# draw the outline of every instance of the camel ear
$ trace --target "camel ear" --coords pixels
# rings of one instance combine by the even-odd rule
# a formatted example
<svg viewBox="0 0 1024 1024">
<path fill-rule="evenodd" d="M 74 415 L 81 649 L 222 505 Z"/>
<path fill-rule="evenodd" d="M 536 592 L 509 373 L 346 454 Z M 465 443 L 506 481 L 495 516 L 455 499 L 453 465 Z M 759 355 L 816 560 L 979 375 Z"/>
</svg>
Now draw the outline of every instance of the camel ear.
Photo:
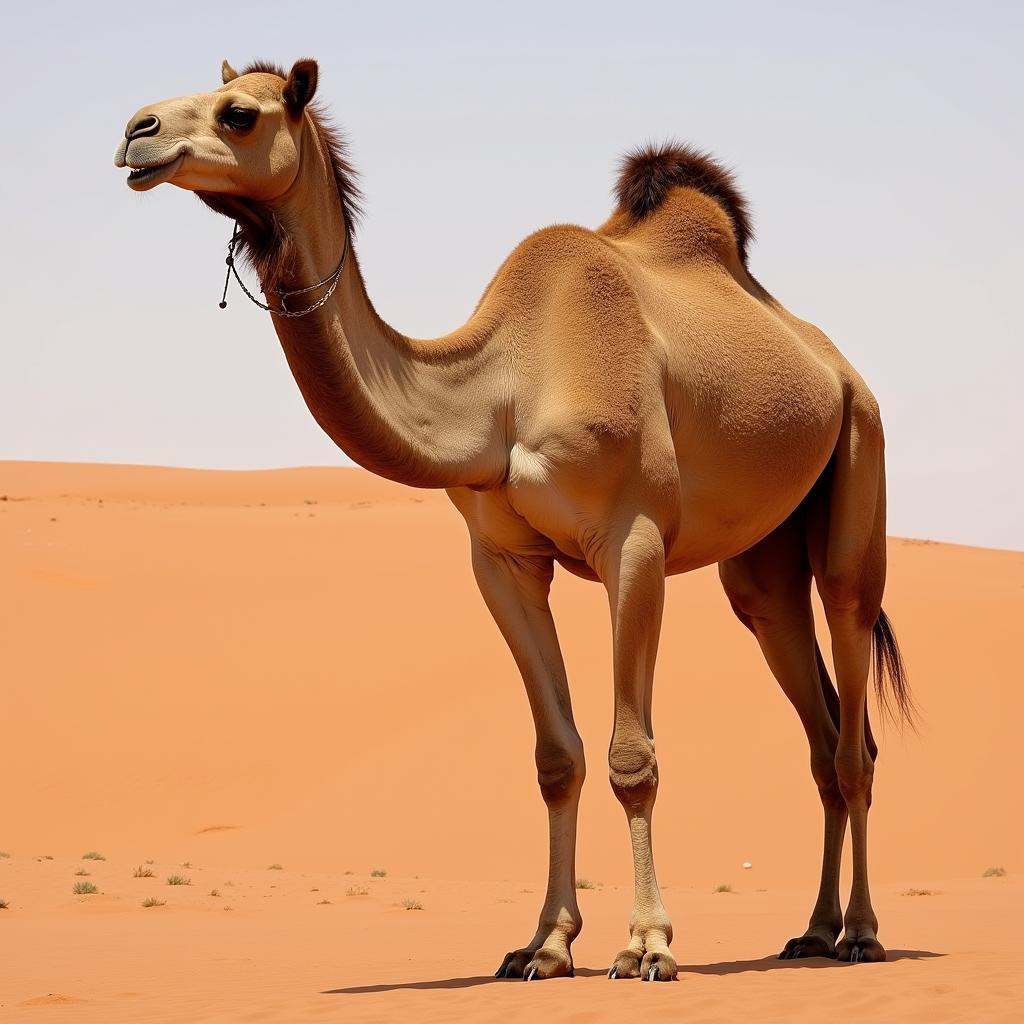
<svg viewBox="0 0 1024 1024">
<path fill-rule="evenodd" d="M 227 84 L 239 77 L 239 73 L 231 66 L 227 60 L 222 61 L 221 74 L 223 84 Z"/>
<path fill-rule="evenodd" d="M 296 62 L 289 73 L 283 92 L 283 97 L 286 107 L 293 116 L 300 114 L 313 97 L 315 93 L 318 79 L 318 66 L 316 60 L 304 59 Z"/>
</svg>

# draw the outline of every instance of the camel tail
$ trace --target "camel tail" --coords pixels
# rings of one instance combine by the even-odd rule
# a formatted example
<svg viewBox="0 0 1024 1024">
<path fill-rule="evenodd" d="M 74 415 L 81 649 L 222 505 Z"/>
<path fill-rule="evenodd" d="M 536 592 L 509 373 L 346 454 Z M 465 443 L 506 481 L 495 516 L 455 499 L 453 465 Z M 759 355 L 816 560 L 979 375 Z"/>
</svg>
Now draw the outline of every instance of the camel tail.
<svg viewBox="0 0 1024 1024">
<path fill-rule="evenodd" d="M 905 666 L 892 625 L 884 610 L 880 610 L 872 632 L 872 650 L 876 695 L 880 706 L 889 717 L 899 724 L 916 728 L 918 713 L 910 688 Z"/>
<path fill-rule="evenodd" d="M 715 200 L 725 211 L 732 223 L 738 251 L 744 264 L 747 260 L 747 250 L 753 234 L 747 200 L 739 190 L 731 171 L 709 154 L 691 146 L 670 140 L 659 145 L 649 144 L 632 150 L 623 158 L 615 191 L 619 209 L 638 221 L 644 219 L 661 205 L 671 188 L 678 186 L 694 188 Z"/>
</svg>

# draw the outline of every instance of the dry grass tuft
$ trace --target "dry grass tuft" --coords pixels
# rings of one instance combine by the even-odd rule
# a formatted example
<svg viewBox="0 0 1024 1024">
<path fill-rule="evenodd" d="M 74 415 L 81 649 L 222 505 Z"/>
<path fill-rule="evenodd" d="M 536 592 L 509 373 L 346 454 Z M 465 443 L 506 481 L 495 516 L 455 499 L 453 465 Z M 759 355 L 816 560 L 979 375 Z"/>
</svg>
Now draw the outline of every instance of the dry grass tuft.
<svg viewBox="0 0 1024 1024">
<path fill-rule="evenodd" d="M 578 890 L 588 890 L 596 888 L 595 884 L 586 878 L 577 878 L 575 881 L 575 888 Z"/>
<path fill-rule="evenodd" d="M 104 855 L 96 851 L 89 851 L 82 855 L 82 859 L 86 860 L 105 861 L 106 859 Z"/>
<path fill-rule="evenodd" d="M 411 910 L 420 911 L 424 909 L 422 904 L 418 901 L 410 898 L 403 899 L 402 905 L 405 910 Z"/>
<path fill-rule="evenodd" d="M 219 891 L 215 888 L 210 891 L 209 895 L 212 897 L 220 897 L 220 895 Z"/>
<path fill-rule="evenodd" d="M 191 880 L 187 877 L 175 874 L 168 877 L 166 881 L 167 885 L 175 886 L 182 885 L 191 885 Z"/>
<path fill-rule="evenodd" d="M 387 871 L 384 869 L 373 869 L 370 873 L 370 878 L 383 878 L 387 876 Z"/>
<path fill-rule="evenodd" d="M 160 900 L 154 897 L 148 897 L 141 903 L 144 908 L 158 907 L 166 905 L 165 901 Z"/>
<path fill-rule="evenodd" d="M 369 895 L 369 890 L 365 887 L 360 885 L 356 885 L 346 889 L 346 896 L 364 896 Z"/>
<path fill-rule="evenodd" d="M 317 905 L 330 905 L 331 901 L 325 898 L 325 899 L 320 900 Z"/>
<path fill-rule="evenodd" d="M 89 876 L 90 872 L 84 869 L 80 869 L 74 873 L 78 876 Z"/>
<path fill-rule="evenodd" d="M 79 882 L 74 884 L 73 889 L 73 894 L 80 895 L 94 894 L 98 892 L 98 888 L 91 882 Z"/>
<path fill-rule="evenodd" d="M 139 865 L 133 872 L 133 877 L 138 878 L 149 878 L 154 877 L 154 872 L 150 867 L 143 865 Z"/>
<path fill-rule="evenodd" d="M 931 896 L 939 894 L 936 891 L 927 889 L 912 887 L 904 891 L 900 895 L 913 897 L 918 896 Z"/>
<path fill-rule="evenodd" d="M 268 866 L 268 870 L 283 870 L 283 866 L 279 863 L 275 863 Z"/>
<path fill-rule="evenodd" d="M 717 894 L 720 893 L 734 893 L 735 891 L 731 885 L 727 884 L 720 884 L 713 889 L 713 893 Z"/>
<path fill-rule="evenodd" d="M 990 867 L 984 870 L 982 878 L 997 877 L 1005 877 L 1007 873 L 1004 867 Z"/>
</svg>

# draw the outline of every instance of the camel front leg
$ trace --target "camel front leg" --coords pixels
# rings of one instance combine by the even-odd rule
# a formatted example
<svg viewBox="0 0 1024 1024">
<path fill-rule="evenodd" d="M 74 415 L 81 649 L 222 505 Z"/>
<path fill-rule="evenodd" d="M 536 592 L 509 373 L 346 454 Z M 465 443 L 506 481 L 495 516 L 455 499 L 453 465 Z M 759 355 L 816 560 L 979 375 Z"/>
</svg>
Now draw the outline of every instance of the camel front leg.
<svg viewBox="0 0 1024 1024">
<path fill-rule="evenodd" d="M 474 539 L 472 564 L 482 595 L 509 646 L 523 678 L 536 726 L 536 761 L 539 784 L 549 815 L 549 878 L 536 932 L 527 945 L 507 953 L 495 976 L 530 980 L 574 974 L 570 945 L 583 927 L 575 890 L 575 851 L 578 803 L 585 772 L 583 745 L 574 723 L 564 664 L 547 598 L 553 574 L 553 561 L 547 556 L 516 556 Z"/>
<path fill-rule="evenodd" d="M 644 980 L 675 980 L 678 967 L 668 948 L 672 938 L 672 926 L 660 894 L 653 861 L 651 827 L 658 782 L 651 713 L 653 679 L 664 603 L 664 541 L 653 522 L 642 517 L 635 520 L 620 547 L 609 549 L 607 561 L 600 574 L 608 589 L 613 628 L 614 680 L 614 726 L 609 752 L 610 783 L 627 816 L 633 853 L 635 882 L 629 945 L 617 955 L 609 972 L 609 978 L 640 977 Z"/>
</svg>

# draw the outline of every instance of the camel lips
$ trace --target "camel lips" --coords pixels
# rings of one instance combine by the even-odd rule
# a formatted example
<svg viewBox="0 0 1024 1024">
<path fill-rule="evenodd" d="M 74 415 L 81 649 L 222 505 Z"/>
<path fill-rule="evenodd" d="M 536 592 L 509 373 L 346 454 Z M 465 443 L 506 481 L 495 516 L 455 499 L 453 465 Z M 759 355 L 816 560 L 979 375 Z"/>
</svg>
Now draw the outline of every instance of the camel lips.
<svg viewBox="0 0 1024 1024">
<path fill-rule="evenodd" d="M 162 164 L 154 166 L 132 168 L 127 178 L 127 183 L 138 191 L 140 186 L 152 187 L 172 177 L 177 171 L 184 159 L 183 153 L 173 159 Z"/>
</svg>

